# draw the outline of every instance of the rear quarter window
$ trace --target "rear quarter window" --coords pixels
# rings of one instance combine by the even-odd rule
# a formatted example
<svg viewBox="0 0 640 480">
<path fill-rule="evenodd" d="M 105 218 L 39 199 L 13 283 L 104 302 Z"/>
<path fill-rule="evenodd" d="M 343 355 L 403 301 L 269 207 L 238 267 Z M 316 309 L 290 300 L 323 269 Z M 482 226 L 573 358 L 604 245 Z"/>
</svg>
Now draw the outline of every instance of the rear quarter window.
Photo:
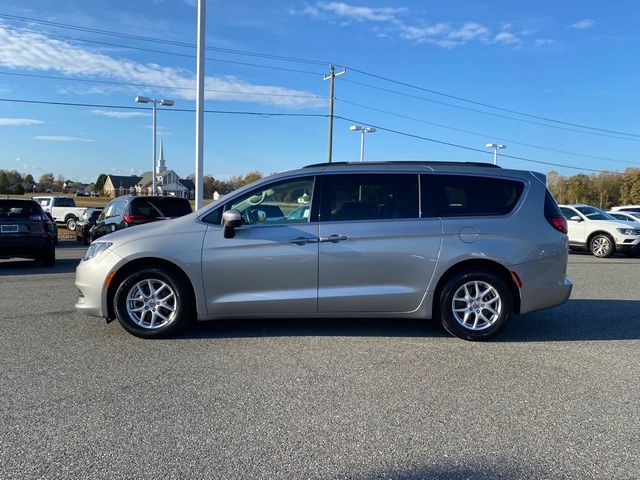
<svg viewBox="0 0 640 480">
<path fill-rule="evenodd" d="M 436 175 L 439 188 L 439 212 L 441 217 L 470 216 L 494 216 L 505 215 L 511 212 L 520 198 L 524 189 L 524 183 L 516 180 L 468 175 Z"/>
</svg>

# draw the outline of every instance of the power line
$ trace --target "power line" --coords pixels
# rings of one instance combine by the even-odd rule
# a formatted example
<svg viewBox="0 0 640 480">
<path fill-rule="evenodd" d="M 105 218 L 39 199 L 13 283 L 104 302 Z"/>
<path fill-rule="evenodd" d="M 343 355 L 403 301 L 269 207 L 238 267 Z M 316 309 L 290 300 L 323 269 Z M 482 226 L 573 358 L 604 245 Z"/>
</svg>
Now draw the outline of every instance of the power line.
<svg viewBox="0 0 640 480">
<path fill-rule="evenodd" d="M 350 70 L 370 77 L 452 99 L 480 106 L 540 120 L 590 130 L 593 135 L 600 131 L 600 135 L 620 139 L 628 139 L 605 134 L 623 135 L 640 139 L 640 134 L 629 133 L 558 120 L 502 107 L 477 101 L 404 82 L 351 67 L 344 66 L 336 63 L 293 57 L 241 50 L 209 46 L 205 49 L 235 55 L 244 55 L 275 60 L 320 65 L 334 64 L 341 67 L 346 67 Z M 159 38 L 128 34 L 101 29 L 77 26 L 63 23 L 47 21 L 20 16 L 4 14 L 0 14 L 0 18 L 24 22 L 30 22 L 55 27 L 138 40 L 190 48 L 195 48 L 194 44 L 163 39 Z M 493 115 L 512 120 L 543 126 L 552 127 L 552 126 L 536 122 L 532 122 L 512 117 L 493 114 Z M 454 107 L 491 115 L 491 113 L 459 106 Z M 582 131 L 555 126 L 554 128 L 559 128 L 580 133 L 589 133 Z M 364 84 L 362 85 L 386 91 L 392 91 Z M 436 103 L 451 106 L 455 105 L 430 100 Z"/>
<path fill-rule="evenodd" d="M 0 18 L 29 23 L 34 23 L 48 26 L 92 33 L 136 40 L 170 45 L 188 48 L 196 48 L 195 44 L 152 37 L 122 33 L 108 30 L 85 27 L 57 22 L 48 21 L 26 17 L 6 14 L 0 14 Z M 237 54 L 298 63 L 320 65 L 324 66 L 332 62 L 326 62 L 315 60 L 256 52 L 209 46 L 205 49 L 222 53 Z"/>
<path fill-rule="evenodd" d="M 486 138 L 490 138 L 515 144 L 548 151 L 593 159 L 602 160 L 638 166 L 639 164 L 632 162 L 605 157 L 585 154 L 546 147 L 522 142 L 511 139 L 454 127 L 447 125 L 389 111 L 353 102 L 335 97 L 339 102 L 355 106 L 361 108 L 378 112 L 385 114 L 442 128 Z"/>
<path fill-rule="evenodd" d="M 341 116 L 334 115 L 335 119 L 342 120 L 346 122 L 358 124 L 365 124 L 379 130 L 407 137 L 438 144 L 480 153 L 485 155 L 491 153 L 486 150 L 482 150 L 477 148 L 439 140 L 361 121 Z M 96 108 L 105 108 L 131 110 L 151 110 L 148 107 L 82 103 L 16 99 L 0 98 L 0 102 L 5 102 L 59 106 L 87 107 Z M 205 110 L 204 113 L 256 116 L 267 117 L 291 117 L 314 118 L 327 118 L 328 114 L 307 114 L 295 113 L 273 112 L 237 111 L 221 110 Z M 620 175 L 627 175 L 620 172 L 613 172 L 605 170 L 599 170 L 536 160 L 528 158 L 504 154 L 500 154 L 502 158 L 509 158 L 544 165 L 598 173 L 602 172 Z M 193 113 L 196 109 L 173 108 L 168 109 L 160 109 L 166 112 L 182 112 Z"/>
<path fill-rule="evenodd" d="M 195 55 L 181 53 L 122 44 L 92 40 L 50 33 L 46 33 L 47 37 L 55 38 L 112 47 L 121 48 L 165 55 L 176 56 L 186 58 L 191 58 L 196 59 Z M 319 72 L 275 66 L 230 60 L 209 57 L 205 57 L 207 61 L 260 68 L 319 76 L 324 74 Z M 43 35 L 43 33 L 33 30 L 12 27 L 6 26 L 2 26 L 3 29 L 14 31 L 37 34 Z"/>
<path fill-rule="evenodd" d="M 469 111 L 495 117 L 507 119 L 523 123 L 530 124 L 588 135 L 599 136 L 630 141 L 640 141 L 640 139 L 611 135 L 603 133 L 580 130 L 554 125 L 550 125 L 533 121 L 481 110 L 469 107 L 449 103 L 411 94 L 352 80 L 343 78 L 339 81 L 350 83 L 369 88 L 423 101 L 438 104 L 466 111 Z"/>
<path fill-rule="evenodd" d="M 148 107 L 114 105 L 108 104 L 99 104 L 85 103 L 52 101 L 32 100 L 0 98 L 0 102 L 61 106 L 101 108 L 119 109 L 128 110 L 152 110 Z M 270 117 L 284 117 L 317 118 L 327 118 L 328 114 L 309 114 L 299 113 L 277 112 L 234 111 L 226 110 L 204 110 L 205 113 L 220 114 L 227 114 Z M 159 109 L 168 112 L 182 112 L 193 113 L 196 109 L 177 108 Z"/>
<path fill-rule="evenodd" d="M 576 123 L 557 120 L 547 117 L 531 114 L 486 103 L 472 100 L 462 97 L 422 87 L 416 85 L 360 70 L 352 68 L 350 68 L 351 71 L 381 80 L 422 91 L 468 103 L 505 112 L 554 123 L 607 133 L 630 136 L 640 138 L 640 134 L 631 133 L 605 129 Z"/>
<path fill-rule="evenodd" d="M 487 154 L 491 155 L 492 153 L 486 150 L 482 150 L 477 148 L 439 140 L 385 127 L 367 122 L 335 115 L 335 118 L 351 123 L 360 124 L 365 124 L 379 130 L 411 138 L 417 139 L 434 143 L 480 153 L 485 155 Z M 570 165 L 541 161 L 528 158 L 504 154 L 500 154 L 500 158 L 508 158 L 550 166 L 561 167 L 570 169 L 600 173 L 601 172 L 622 175 L 626 175 L 623 173 L 592 169 L 584 167 L 578 167 Z"/>
<path fill-rule="evenodd" d="M 196 88 L 186 87 L 182 87 L 166 85 L 148 84 L 133 83 L 102 80 L 97 80 L 72 77 L 66 77 L 47 75 L 19 73 L 15 72 L 0 72 L 1 75 L 27 77 L 68 81 L 73 81 L 112 85 L 158 88 L 177 90 L 183 90 L 194 91 Z M 282 97 L 302 98 L 325 99 L 328 97 L 317 95 L 300 95 L 288 94 L 268 93 L 230 90 L 206 89 L 206 92 L 226 93 L 248 95 Z"/>
</svg>

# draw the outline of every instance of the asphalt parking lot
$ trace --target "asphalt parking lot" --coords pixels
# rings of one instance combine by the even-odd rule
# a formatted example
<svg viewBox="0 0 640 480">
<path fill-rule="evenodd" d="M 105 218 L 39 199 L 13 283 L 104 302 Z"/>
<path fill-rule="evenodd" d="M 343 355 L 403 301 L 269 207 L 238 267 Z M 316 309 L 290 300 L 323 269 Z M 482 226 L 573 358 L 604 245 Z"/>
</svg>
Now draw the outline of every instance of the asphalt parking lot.
<svg viewBox="0 0 640 480">
<path fill-rule="evenodd" d="M 73 308 L 77 295 L 73 282 L 74 270 L 84 250 L 76 242 L 60 242 L 57 266 L 50 270 L 27 261 L 0 261 L 0 478 L 232 478 L 481 479 L 640 479 L 640 259 L 620 257 L 604 260 L 587 255 L 571 254 L 569 273 L 575 284 L 571 300 L 561 307 L 515 318 L 499 338 L 489 343 L 464 342 L 446 335 L 435 322 L 384 320 L 282 320 L 221 322 L 196 325 L 177 339 L 144 341 L 127 334 L 118 324 L 78 315 Z"/>
</svg>

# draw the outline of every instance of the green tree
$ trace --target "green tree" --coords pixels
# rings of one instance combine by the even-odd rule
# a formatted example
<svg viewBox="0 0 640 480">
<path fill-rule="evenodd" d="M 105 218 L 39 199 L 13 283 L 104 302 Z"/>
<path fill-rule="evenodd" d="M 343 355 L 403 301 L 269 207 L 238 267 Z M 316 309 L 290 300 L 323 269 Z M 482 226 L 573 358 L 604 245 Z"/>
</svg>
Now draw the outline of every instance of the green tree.
<svg viewBox="0 0 640 480">
<path fill-rule="evenodd" d="M 9 183 L 6 172 L 4 171 L 0 171 L 0 194 L 5 194 L 9 193 L 10 184 Z"/>
<path fill-rule="evenodd" d="M 18 184 L 13 185 L 10 189 L 11 194 L 16 195 L 24 195 L 25 191 L 25 190 L 21 183 L 16 183 Z"/>
<path fill-rule="evenodd" d="M 39 179 L 39 183 L 42 188 L 42 190 L 51 189 L 53 188 L 54 181 L 54 177 L 53 173 L 43 173 Z"/>
<path fill-rule="evenodd" d="M 95 181 L 94 191 L 98 193 L 101 196 L 103 196 L 104 191 L 104 185 L 106 181 L 107 177 L 107 175 L 103 173 L 101 173 L 97 178 L 96 183 Z"/>
</svg>

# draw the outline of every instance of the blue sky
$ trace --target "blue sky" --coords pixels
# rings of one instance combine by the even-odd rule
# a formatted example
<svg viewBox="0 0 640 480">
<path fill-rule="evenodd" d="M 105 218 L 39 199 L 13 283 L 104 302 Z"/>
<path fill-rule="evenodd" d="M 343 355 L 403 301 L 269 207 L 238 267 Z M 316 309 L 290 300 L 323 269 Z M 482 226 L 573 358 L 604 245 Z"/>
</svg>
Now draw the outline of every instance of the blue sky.
<svg viewBox="0 0 640 480">
<path fill-rule="evenodd" d="M 366 160 L 441 160 L 492 161 L 485 143 L 506 143 L 505 155 L 572 167 L 553 166 L 503 157 L 502 166 L 570 174 L 593 170 L 623 171 L 628 166 L 640 166 L 640 67 L 636 59 L 640 43 L 640 5 L 635 1 L 405 1 L 207 1 L 206 108 L 221 112 L 277 113 L 297 116 L 278 116 L 211 113 L 205 116 L 204 172 L 221 178 L 257 170 L 267 174 L 327 160 L 328 84 L 323 78 L 332 62 L 348 72 L 336 81 L 334 136 L 333 161 L 358 161 L 360 136 L 348 130 L 353 121 L 379 128 L 366 137 Z M 164 140 L 166 164 L 183 177 L 194 171 L 194 113 L 179 111 L 194 109 L 196 0 L 57 0 L 4 1 L 0 7 L 0 98 L 13 101 L 0 101 L 0 167 L 38 175 L 50 171 L 74 180 L 93 181 L 99 173 L 138 174 L 151 168 L 151 118 L 149 110 L 115 109 L 134 106 L 135 95 L 174 99 L 175 107 L 158 112 L 158 133 Z M 22 103 L 15 100 L 89 104 L 99 106 L 69 106 Z M 95 30 L 120 33 L 108 36 Z M 151 42 L 133 36 L 156 38 Z"/>
</svg>

